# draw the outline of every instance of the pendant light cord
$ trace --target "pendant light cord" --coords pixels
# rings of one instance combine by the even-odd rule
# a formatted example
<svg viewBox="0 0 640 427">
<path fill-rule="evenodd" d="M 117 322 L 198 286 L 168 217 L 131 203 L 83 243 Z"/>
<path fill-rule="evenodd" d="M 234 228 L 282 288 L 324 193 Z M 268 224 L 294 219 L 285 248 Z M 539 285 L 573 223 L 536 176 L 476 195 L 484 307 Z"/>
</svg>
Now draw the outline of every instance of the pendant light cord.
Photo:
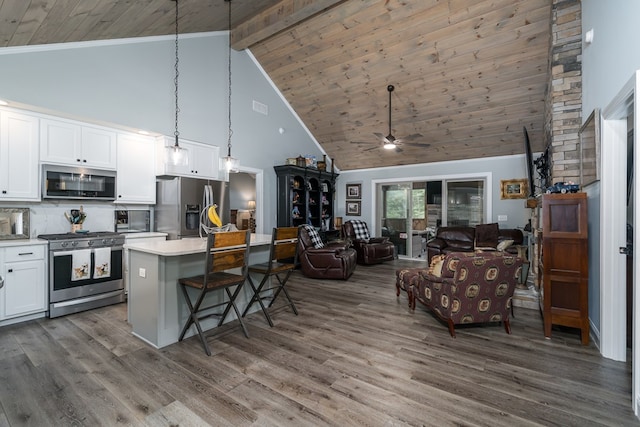
<svg viewBox="0 0 640 427">
<path fill-rule="evenodd" d="M 228 157 L 231 158 L 231 138 L 233 133 L 231 119 L 231 55 L 231 4 L 231 0 L 224 0 L 229 3 L 228 12 L 228 29 L 229 33 L 228 54 Z"/>
<path fill-rule="evenodd" d="M 175 146 L 178 147 L 178 140 L 180 133 L 178 129 L 178 118 L 180 110 L 178 100 L 179 74 L 179 49 L 178 36 L 179 32 L 178 19 L 179 15 L 178 0 L 174 0 L 176 4 L 175 7 L 176 14 L 175 25 L 175 35 L 176 33 L 175 42 L 175 76 L 174 80 L 175 88 L 175 129 L 174 133 L 175 139 Z"/>
</svg>

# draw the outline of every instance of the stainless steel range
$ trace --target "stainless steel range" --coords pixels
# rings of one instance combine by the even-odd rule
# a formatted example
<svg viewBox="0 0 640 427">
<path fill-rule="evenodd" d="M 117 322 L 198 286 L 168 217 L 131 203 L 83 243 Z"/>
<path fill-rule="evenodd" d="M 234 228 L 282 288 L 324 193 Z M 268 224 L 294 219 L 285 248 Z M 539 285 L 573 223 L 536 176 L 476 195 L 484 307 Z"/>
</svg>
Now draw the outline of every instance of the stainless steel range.
<svg viewBox="0 0 640 427">
<path fill-rule="evenodd" d="M 57 317 L 107 305 L 123 302 L 125 298 L 123 279 L 123 246 L 125 239 L 123 234 L 112 232 L 92 232 L 82 233 L 44 234 L 37 237 L 49 241 L 49 318 Z"/>
</svg>

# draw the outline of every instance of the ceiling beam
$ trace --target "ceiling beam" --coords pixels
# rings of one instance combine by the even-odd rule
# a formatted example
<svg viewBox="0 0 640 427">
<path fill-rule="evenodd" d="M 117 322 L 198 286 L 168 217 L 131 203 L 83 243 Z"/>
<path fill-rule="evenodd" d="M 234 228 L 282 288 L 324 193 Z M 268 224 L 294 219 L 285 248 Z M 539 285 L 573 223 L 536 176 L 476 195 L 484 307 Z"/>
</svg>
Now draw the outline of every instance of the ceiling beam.
<svg viewBox="0 0 640 427">
<path fill-rule="evenodd" d="M 273 6 L 268 8 L 251 18 L 235 27 L 231 32 L 231 45 L 234 50 L 242 50 L 262 41 L 279 32 L 290 28 L 320 12 L 344 2 L 345 0 L 283 0 Z"/>
</svg>

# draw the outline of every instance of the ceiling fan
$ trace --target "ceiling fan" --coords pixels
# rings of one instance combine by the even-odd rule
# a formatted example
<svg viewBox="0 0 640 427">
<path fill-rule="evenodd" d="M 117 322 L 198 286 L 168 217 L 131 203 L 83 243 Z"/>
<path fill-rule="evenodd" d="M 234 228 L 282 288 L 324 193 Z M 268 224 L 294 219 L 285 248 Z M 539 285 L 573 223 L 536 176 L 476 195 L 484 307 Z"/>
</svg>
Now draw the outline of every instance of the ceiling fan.
<svg viewBox="0 0 640 427">
<path fill-rule="evenodd" d="M 389 127 L 387 136 L 377 132 L 372 133 L 382 142 L 384 149 L 391 150 L 395 149 L 397 153 L 403 151 L 400 146 L 404 145 L 425 148 L 431 145 L 427 143 L 407 142 L 408 141 L 423 137 L 423 135 L 419 133 L 409 135 L 402 139 L 399 139 L 392 135 L 392 127 L 391 114 L 392 110 L 391 103 L 391 94 L 395 88 L 393 85 L 388 85 L 387 90 L 389 94 L 388 113 L 388 121 Z M 351 143 L 358 144 L 370 144 L 370 142 L 351 141 Z M 377 146 L 364 150 L 365 152 L 379 148 L 379 144 Z"/>
</svg>

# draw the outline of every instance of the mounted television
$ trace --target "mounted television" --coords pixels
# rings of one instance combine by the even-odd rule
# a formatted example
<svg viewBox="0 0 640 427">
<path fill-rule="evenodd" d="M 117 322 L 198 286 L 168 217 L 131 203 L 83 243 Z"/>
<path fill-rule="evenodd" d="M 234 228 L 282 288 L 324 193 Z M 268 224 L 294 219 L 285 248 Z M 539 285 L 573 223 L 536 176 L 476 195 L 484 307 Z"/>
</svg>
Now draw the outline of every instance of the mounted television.
<svg viewBox="0 0 640 427">
<path fill-rule="evenodd" d="M 533 163 L 532 152 L 529 138 L 528 133 L 526 127 L 523 126 L 523 129 L 525 146 L 526 162 L 529 194 L 527 194 L 527 198 L 535 198 L 535 190 L 533 174 Z"/>
</svg>

